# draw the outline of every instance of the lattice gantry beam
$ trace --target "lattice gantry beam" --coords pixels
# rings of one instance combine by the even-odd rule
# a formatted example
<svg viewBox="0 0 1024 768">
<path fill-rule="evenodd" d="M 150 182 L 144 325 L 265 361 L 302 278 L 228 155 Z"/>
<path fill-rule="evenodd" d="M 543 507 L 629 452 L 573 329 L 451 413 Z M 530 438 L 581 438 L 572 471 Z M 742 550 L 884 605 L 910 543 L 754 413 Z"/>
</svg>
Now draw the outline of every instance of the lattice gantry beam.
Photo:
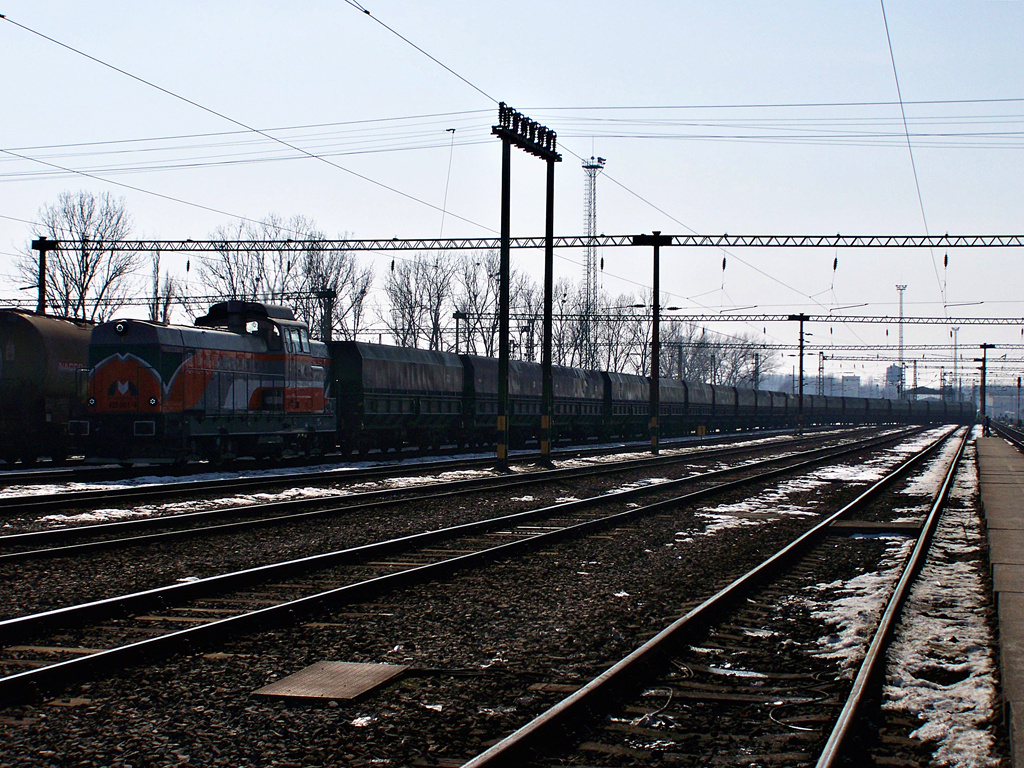
<svg viewBox="0 0 1024 768">
<path fill-rule="evenodd" d="M 320 250 L 373 251 L 488 250 L 500 248 L 500 238 L 390 239 L 259 240 L 237 241 L 213 240 L 149 240 L 46 242 L 55 244 L 53 249 L 63 249 L 163 251 L 215 252 L 236 250 L 251 251 L 291 251 Z M 1024 247 L 1024 235 L 732 235 L 673 235 L 667 247 L 770 248 L 972 248 Z M 633 245 L 633 235 L 602 235 L 595 237 L 579 236 L 555 237 L 554 248 L 624 247 Z M 510 239 L 510 247 L 517 249 L 544 249 L 545 237 L 523 237 Z"/>
</svg>

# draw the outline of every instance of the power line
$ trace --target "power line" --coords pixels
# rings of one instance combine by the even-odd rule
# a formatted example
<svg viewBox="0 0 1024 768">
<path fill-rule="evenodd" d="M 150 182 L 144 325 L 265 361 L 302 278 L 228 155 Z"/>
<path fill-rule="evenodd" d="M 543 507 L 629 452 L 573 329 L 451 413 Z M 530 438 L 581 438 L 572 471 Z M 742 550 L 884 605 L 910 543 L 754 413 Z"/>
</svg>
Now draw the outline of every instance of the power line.
<svg viewBox="0 0 1024 768">
<path fill-rule="evenodd" d="M 51 149 L 60 149 L 153 142 L 201 139 L 249 135 L 252 131 L 246 130 L 195 133 L 96 141 L 37 145 L 10 148 L 19 151 L 29 151 Z M 428 113 L 417 115 L 330 122 L 281 126 L 262 129 L 267 133 L 340 127 L 439 118 L 444 118 L 444 122 L 450 122 L 452 117 L 490 114 L 491 110 L 467 110 L 450 112 Z"/>
<path fill-rule="evenodd" d="M 467 79 L 397 31 L 372 14 L 368 9 L 354 0 L 345 0 L 345 2 L 365 15 L 409 45 L 432 61 L 494 103 L 499 104 L 499 100 L 495 98 Z"/>
<path fill-rule="evenodd" d="M 902 96 L 899 80 L 884 4 L 884 0 L 880 0 L 880 4 L 894 78 L 906 139 L 907 146 L 910 158 L 920 210 L 926 234 L 929 233 L 929 229 L 924 206 L 909 129 L 907 122 L 905 107 Z M 946 297 L 935 259 L 934 252 L 931 252 L 931 259 L 941 297 L 945 304 Z"/>
<path fill-rule="evenodd" d="M 35 221 L 27 220 L 16 217 L 0 214 L 0 218 L 6 219 L 12 221 L 38 226 L 39 222 Z"/>
<path fill-rule="evenodd" d="M 208 211 L 251 223 L 261 223 L 253 219 L 224 211 L 208 206 L 178 198 L 102 177 L 88 172 L 76 170 L 45 161 L 18 154 L 9 150 L 0 148 L 0 152 L 14 157 L 48 166 L 71 174 L 85 177 L 169 201 Z"/>
<path fill-rule="evenodd" d="M 408 199 L 440 211 L 438 206 L 352 170 L 294 145 L 262 130 L 249 125 L 165 88 L 40 32 L 21 24 L 6 16 L 0 18 L 28 32 L 98 64 L 201 110 L 291 149 L 313 159 L 319 160 L 330 166 Z M 488 231 L 496 231 L 491 228 L 478 223 L 452 212 L 450 215 L 472 225 Z M 37 162 L 44 162 L 5 150 L 0 150 L 17 157 Z M 149 193 L 178 202 L 183 201 L 156 193 Z M 128 187 L 140 191 L 146 191 L 133 187 Z M 103 181 L 108 180 L 92 176 Z"/>
<path fill-rule="evenodd" d="M 531 112 L 538 113 L 545 111 L 585 111 L 670 110 L 742 109 L 813 108 L 833 108 L 879 106 L 895 106 L 900 102 L 888 101 L 850 101 L 846 102 L 804 102 L 708 104 L 622 105 L 560 106 L 527 106 Z M 939 105 L 1024 103 L 1024 97 L 1008 97 L 1004 98 L 927 100 L 907 101 L 902 103 L 913 105 Z"/>
</svg>

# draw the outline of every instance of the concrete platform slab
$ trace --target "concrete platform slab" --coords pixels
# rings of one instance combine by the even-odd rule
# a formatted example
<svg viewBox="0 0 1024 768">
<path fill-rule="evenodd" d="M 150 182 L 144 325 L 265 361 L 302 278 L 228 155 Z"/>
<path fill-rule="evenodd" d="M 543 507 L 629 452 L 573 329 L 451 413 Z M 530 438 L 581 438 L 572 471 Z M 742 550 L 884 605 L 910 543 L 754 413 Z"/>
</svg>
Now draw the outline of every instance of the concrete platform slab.
<svg viewBox="0 0 1024 768">
<path fill-rule="evenodd" d="M 1019 565 L 1003 564 L 993 564 L 992 568 L 993 584 L 993 588 L 996 593 L 1019 593 L 1024 594 L 1024 571 Z"/>
<path fill-rule="evenodd" d="M 1024 565 L 1024 530 L 1008 529 L 996 529 L 989 527 L 990 563 L 995 564 Z"/>
<path fill-rule="evenodd" d="M 1024 595 L 1017 593 L 1002 593 L 999 598 L 999 610 L 1000 644 L 1004 698 L 1011 702 L 1014 708 L 1024 713 L 1024 635 L 1021 631 L 1024 626 Z"/>
<path fill-rule="evenodd" d="M 999 626 L 1000 660 L 1004 703 L 1008 714 L 1013 766 L 1024 768 L 1024 455 L 1002 438 L 984 437 L 976 439 L 981 498 L 986 524 Z"/>
<path fill-rule="evenodd" d="M 1024 530 L 1024 456 L 1011 445 L 1001 438 L 977 438 L 977 447 L 982 503 L 988 528 Z"/>
</svg>

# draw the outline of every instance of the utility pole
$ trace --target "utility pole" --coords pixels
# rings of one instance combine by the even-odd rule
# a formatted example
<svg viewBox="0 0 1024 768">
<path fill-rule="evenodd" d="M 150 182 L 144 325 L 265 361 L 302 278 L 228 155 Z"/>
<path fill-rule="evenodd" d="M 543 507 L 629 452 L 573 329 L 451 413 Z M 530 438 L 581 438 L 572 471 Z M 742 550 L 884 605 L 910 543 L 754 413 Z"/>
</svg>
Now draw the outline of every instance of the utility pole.
<svg viewBox="0 0 1024 768">
<path fill-rule="evenodd" d="M 49 240 L 43 236 L 31 242 L 31 249 L 38 251 L 38 290 L 37 313 L 41 315 L 45 315 L 46 309 L 47 261 L 46 255 L 48 251 L 57 250 L 60 244 L 58 241 Z"/>
<path fill-rule="evenodd" d="M 980 391 L 980 412 L 983 423 L 987 415 L 986 408 L 987 350 L 996 348 L 995 344 L 984 343 L 979 346 L 983 352 L 983 356 L 980 361 L 982 364 L 981 368 Z"/>
<path fill-rule="evenodd" d="M 797 429 L 797 434 L 802 434 L 804 422 L 804 351 L 805 341 L 804 324 L 810 317 L 805 314 L 802 313 L 798 314 L 793 314 L 788 316 L 789 321 L 799 321 L 799 379 L 798 402 Z"/>
<path fill-rule="evenodd" d="M 660 247 L 672 244 L 673 236 L 661 235 L 661 231 L 653 231 L 652 235 L 637 235 L 632 237 L 632 245 L 653 245 L 653 287 L 651 359 L 650 392 L 650 429 L 652 454 L 657 455 L 659 451 L 660 380 Z"/>
<path fill-rule="evenodd" d="M 954 325 L 951 329 L 951 334 L 953 338 L 953 377 L 957 390 L 957 402 L 962 401 L 962 395 L 958 370 L 958 350 L 957 346 L 958 338 L 958 332 L 960 328 Z"/>
<path fill-rule="evenodd" d="M 321 300 L 322 304 L 321 333 L 321 341 L 327 343 L 333 339 L 333 325 L 334 305 L 337 294 L 335 289 L 325 288 L 314 292 L 314 297 Z"/>
<path fill-rule="evenodd" d="M 547 464 L 551 464 L 552 422 L 554 405 L 552 344 L 553 330 L 553 279 L 555 163 L 561 160 L 559 156 L 546 155 L 546 211 L 544 262 L 544 288 L 543 311 L 542 348 L 541 361 L 542 373 L 541 431 L 540 438 L 541 462 Z"/>
</svg>

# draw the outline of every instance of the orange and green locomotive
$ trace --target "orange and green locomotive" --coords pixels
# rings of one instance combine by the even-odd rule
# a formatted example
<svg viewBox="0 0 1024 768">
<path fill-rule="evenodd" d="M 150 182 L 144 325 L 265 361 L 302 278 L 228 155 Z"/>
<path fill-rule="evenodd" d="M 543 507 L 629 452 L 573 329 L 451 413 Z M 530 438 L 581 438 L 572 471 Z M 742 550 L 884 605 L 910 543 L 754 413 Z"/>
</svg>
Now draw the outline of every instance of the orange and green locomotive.
<svg viewBox="0 0 1024 768">
<path fill-rule="evenodd" d="M 87 455 L 91 460 L 130 463 L 137 461 L 183 462 L 193 459 L 221 460 L 238 456 L 273 456 L 289 451 L 309 453 L 322 452 L 334 443 L 335 420 L 328 392 L 329 355 L 325 344 L 310 339 L 307 325 L 296 320 L 289 307 L 233 300 L 216 304 L 191 327 L 127 319 L 100 324 L 93 331 L 89 349 L 90 365 L 87 406 Z"/>
</svg>

